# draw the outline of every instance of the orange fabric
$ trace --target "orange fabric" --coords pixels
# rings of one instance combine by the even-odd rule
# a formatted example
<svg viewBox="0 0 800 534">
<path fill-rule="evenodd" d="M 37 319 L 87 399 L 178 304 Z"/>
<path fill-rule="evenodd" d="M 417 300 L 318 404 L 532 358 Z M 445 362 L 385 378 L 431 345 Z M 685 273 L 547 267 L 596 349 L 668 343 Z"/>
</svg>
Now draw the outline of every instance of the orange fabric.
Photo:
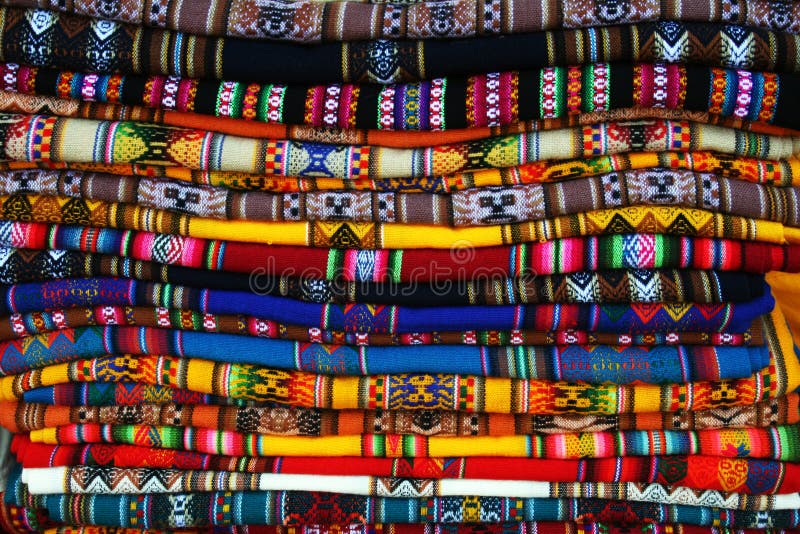
<svg viewBox="0 0 800 534">
<path fill-rule="evenodd" d="M 800 306 L 797 305 L 800 301 L 800 273 L 793 273 L 771 272 L 766 274 L 766 279 L 770 287 L 778 305 L 781 309 L 793 335 L 795 345 L 800 347 Z"/>
<path fill-rule="evenodd" d="M 610 117 L 604 117 L 599 113 L 566 117 L 562 120 L 531 121 L 495 128 L 485 127 L 439 131 L 405 131 L 361 130 L 353 131 L 354 137 L 351 144 L 365 144 L 400 148 L 428 146 L 455 143 L 514 133 L 562 128 L 573 125 L 597 122 Z M 260 123 L 225 117 L 213 117 L 190 113 L 167 111 L 164 114 L 164 123 L 169 125 L 210 130 L 239 136 L 287 139 L 307 139 L 314 129 L 310 127 Z M 749 130 L 756 133 L 785 136 L 800 135 L 798 131 L 762 123 L 752 123 L 746 124 L 742 121 L 706 121 Z M 657 109 L 640 109 L 637 118 L 661 118 Z M 677 115 L 682 117 L 686 114 L 668 113 L 670 117 Z"/>
<path fill-rule="evenodd" d="M 520 133 L 536 130 L 548 130 L 608 121 L 621 121 L 635 119 L 663 119 L 686 120 L 719 125 L 772 135 L 800 135 L 799 131 L 728 117 L 722 117 L 703 112 L 654 108 L 626 108 L 568 116 L 557 119 L 521 122 L 501 127 L 457 129 L 440 131 L 334 130 L 301 125 L 270 124 L 239 119 L 116 104 L 96 103 L 4 92 L 0 92 L 4 98 L 0 98 L 0 110 L 34 114 L 44 113 L 62 116 L 109 120 L 133 120 L 208 130 L 238 136 L 277 139 L 292 139 L 339 144 L 364 144 L 400 148 L 420 147 L 463 142 L 495 136 Z"/>
</svg>

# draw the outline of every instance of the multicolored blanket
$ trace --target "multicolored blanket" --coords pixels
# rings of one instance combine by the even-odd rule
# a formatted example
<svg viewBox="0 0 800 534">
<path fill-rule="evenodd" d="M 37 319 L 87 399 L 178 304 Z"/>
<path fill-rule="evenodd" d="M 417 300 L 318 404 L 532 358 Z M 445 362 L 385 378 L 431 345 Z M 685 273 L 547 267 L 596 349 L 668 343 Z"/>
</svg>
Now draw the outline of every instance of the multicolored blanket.
<svg viewBox="0 0 800 534">
<path fill-rule="evenodd" d="M 524 71 L 486 72 L 474 76 L 435 78 L 416 83 L 380 85 L 360 84 L 298 85 L 229 80 L 219 81 L 160 75 L 146 77 L 138 75 L 87 73 L 6 63 L 0 63 L 3 90 L 39 96 L 46 95 L 67 99 L 139 106 L 269 123 L 283 123 L 327 128 L 428 131 L 503 126 L 527 120 L 554 119 L 570 115 L 636 107 L 662 109 L 683 109 L 798 128 L 800 121 L 792 110 L 792 95 L 800 85 L 800 78 L 795 74 L 726 69 L 671 63 L 599 63 L 570 67 L 556 66 Z"/>
<path fill-rule="evenodd" d="M 148 359 L 137 355 L 171 355 L 222 362 L 233 362 L 335 375 L 399 374 L 404 373 L 443 373 L 591 383 L 641 383 L 660 384 L 745 378 L 767 367 L 771 361 L 767 346 L 737 347 L 689 346 L 593 346 L 571 345 L 498 347 L 441 346 L 395 347 L 382 346 L 360 347 L 278 340 L 218 333 L 175 331 L 142 327 L 101 327 L 97 326 L 63 330 L 14 341 L 0 342 L 0 374 L 11 375 L 39 369 L 25 378 L 26 389 L 55 384 L 44 379 L 57 363 L 72 362 L 62 379 L 79 380 L 74 375 L 90 365 L 96 380 L 113 380 L 133 371 L 128 365 L 147 366 Z M 7 377 L 0 379 L 0 389 L 11 379 Z M 18 395 L 25 391 L 14 388 Z"/>
</svg>

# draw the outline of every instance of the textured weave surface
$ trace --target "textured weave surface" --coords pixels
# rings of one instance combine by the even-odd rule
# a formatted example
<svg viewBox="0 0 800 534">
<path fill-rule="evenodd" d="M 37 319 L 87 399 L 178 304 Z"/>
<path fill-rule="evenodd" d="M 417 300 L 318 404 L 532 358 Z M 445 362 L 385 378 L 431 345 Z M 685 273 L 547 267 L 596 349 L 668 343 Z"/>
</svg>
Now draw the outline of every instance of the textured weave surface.
<svg viewBox="0 0 800 534">
<path fill-rule="evenodd" d="M 104 278 L 67 279 L 0 287 L 1 313 L 24 313 L 73 307 L 116 306 L 163 306 L 215 314 L 251 314 L 272 320 L 311 327 L 369 333 L 412 333 L 431 330 L 489 330 L 536 329 L 544 331 L 572 329 L 633 334 L 645 334 L 657 330 L 667 331 L 742 332 L 757 318 L 773 309 L 774 299 L 768 291 L 750 302 L 709 304 L 675 303 L 591 304 L 538 304 L 507 306 L 408 307 L 391 305 L 347 304 L 341 305 L 298 302 L 287 298 L 241 292 L 181 287 L 126 279 Z"/>
<path fill-rule="evenodd" d="M 506 168 L 490 168 L 436 177 L 387 179 L 370 179 L 362 177 L 349 181 L 338 178 L 265 176 L 259 174 L 188 169 L 181 167 L 160 166 L 140 163 L 130 164 L 32 162 L 15 161 L 0 163 L 1 170 L 61 169 L 129 175 L 168 177 L 172 179 L 241 190 L 260 190 L 282 192 L 353 189 L 361 190 L 444 193 L 479 187 L 504 185 L 509 186 L 532 183 L 550 182 L 581 177 L 595 176 L 617 171 L 661 167 L 712 173 L 722 177 L 783 186 L 800 184 L 800 159 L 794 156 L 785 160 L 767 160 L 709 152 L 691 150 L 687 152 L 636 152 L 553 161 L 542 161 Z"/>
<path fill-rule="evenodd" d="M 0 320 L 0 340 L 20 339 L 27 336 L 54 332 L 67 328 L 93 325 L 110 326 L 120 325 L 153 327 L 202 332 L 215 332 L 321 343 L 330 343 L 362 346 L 375 345 L 463 345 L 500 346 L 570 344 L 595 345 L 706 345 L 721 346 L 764 345 L 763 316 L 754 320 L 745 332 L 730 332 L 718 333 L 690 331 L 686 332 L 664 331 L 632 335 L 571 329 L 550 331 L 513 329 L 505 331 L 489 330 L 416 332 L 409 334 L 368 333 L 331 330 L 288 324 L 241 314 L 214 314 L 185 309 L 161 307 L 107 305 L 95 307 L 80 307 L 23 313 L 14 313 Z"/>
<path fill-rule="evenodd" d="M 715 428 L 761 427 L 800 423 L 798 394 L 791 393 L 772 400 L 748 406 L 703 411 L 599 416 L 569 415 L 546 416 L 542 415 L 474 414 L 433 410 L 399 411 L 333 410 L 292 407 L 245 407 L 164 403 L 160 404 L 148 403 L 131 406 L 118 405 L 102 406 L 64 406 L 8 401 L 0 417 L 4 427 L 22 432 L 76 423 L 131 424 L 154 426 L 183 426 L 275 435 L 319 436 L 360 434 L 370 432 L 376 434 L 413 434 L 437 436 L 468 436 L 544 434 L 666 428 L 677 430 L 701 430 Z"/>
<path fill-rule="evenodd" d="M 338 144 L 361 144 L 399 148 L 420 147 L 467 141 L 525 132 L 557 129 L 604 122 L 662 119 L 703 123 L 745 130 L 755 133 L 778 135 L 798 135 L 798 131 L 763 122 L 699 111 L 656 107 L 635 107 L 615 108 L 571 115 L 513 123 L 507 125 L 433 130 L 415 130 L 413 136 L 404 135 L 407 130 L 365 129 L 343 129 L 247 120 L 225 116 L 216 116 L 135 105 L 86 101 L 0 90 L 0 110 L 13 113 L 55 115 L 66 117 L 107 120 L 129 120 L 182 127 L 197 128 L 244 137 L 281 139 Z"/>
<path fill-rule="evenodd" d="M 51 445 L 30 442 L 26 436 L 18 436 L 15 440 L 15 454 L 26 468 L 86 465 L 125 468 L 169 468 L 171 464 L 187 470 L 224 470 L 234 472 L 260 473 L 345 475 L 349 474 L 366 476 L 441 479 L 465 478 L 537 480 L 546 473 L 556 481 L 572 482 L 576 479 L 606 479 L 619 482 L 637 480 L 674 485 L 684 484 L 746 492 L 748 484 L 757 485 L 761 477 L 775 477 L 789 493 L 797 481 L 791 476 L 797 468 L 796 463 L 762 459 L 696 455 L 664 456 L 656 455 L 571 459 L 521 458 L 491 456 L 455 457 L 380 458 L 340 457 L 338 462 L 331 462 L 329 457 L 251 457 L 217 456 L 194 452 L 169 449 L 157 449 L 119 444 Z M 732 468 L 740 473 L 740 478 L 732 480 L 721 474 Z M 766 478 L 765 487 L 770 485 Z"/>
<path fill-rule="evenodd" d="M 310 438 L 266 436 L 193 428 L 82 424 L 31 431 L 30 438 L 33 443 L 75 445 L 97 443 L 113 443 L 237 456 L 308 456 L 315 453 L 327 457 L 405 458 L 466 456 L 473 457 L 520 457 L 560 459 L 609 458 L 616 456 L 648 457 L 655 455 L 689 455 L 724 456 L 734 458 L 761 458 L 794 462 L 800 457 L 794 446 L 800 432 L 798 425 L 756 429 L 752 428 L 693 431 L 630 431 L 611 433 L 593 433 L 491 437 L 432 437 L 412 435 L 366 435 Z"/>
<path fill-rule="evenodd" d="M 290 83 L 370 82 L 387 83 L 485 72 L 532 69 L 546 66 L 579 64 L 583 62 L 680 62 L 769 71 L 797 71 L 799 66 L 797 35 L 734 25 L 668 21 L 478 38 L 458 41 L 384 40 L 324 44 L 315 47 L 246 39 L 205 37 L 124 24 L 101 23 L 102 31 L 96 32 L 90 18 L 45 11 L 2 7 L 0 19 L 3 36 L 0 60 L 40 66 L 51 66 L 80 71 L 168 74 L 193 73 L 194 77 Z"/>
<path fill-rule="evenodd" d="M 88 0 L 69 0 L 54 4 L 51 0 L 4 0 L 5 5 L 53 9 L 95 17 L 104 17 L 132 24 L 171 29 L 202 35 L 221 35 L 303 42 L 412 38 L 432 39 L 529 32 L 561 27 L 580 27 L 666 19 L 737 23 L 795 33 L 800 32 L 800 7 L 794 4 L 783 5 L 757 0 L 742 4 L 729 0 L 715 0 L 704 4 L 683 0 L 628 0 L 609 5 L 597 0 L 571 0 L 560 2 L 549 0 L 505 0 L 501 2 L 455 0 L 444 2 L 397 1 L 392 3 L 351 1 L 339 2 L 299 1 L 277 5 L 246 0 L 205 0 L 188 4 L 176 1 L 130 0 L 101 4 Z"/>
<path fill-rule="evenodd" d="M 387 304 L 431 306 L 475 304 L 561 303 L 690 302 L 706 303 L 749 301 L 763 294 L 764 284 L 760 276 L 734 272 L 660 269 L 585 271 L 560 275 L 523 276 L 516 278 L 494 276 L 448 284 L 399 283 L 391 282 L 351 282 L 313 278 L 258 276 L 222 271 L 211 272 L 206 270 L 142 261 L 124 257 L 60 250 L 31 250 L 0 247 L 0 283 L 16 284 L 50 279 L 96 277 L 124 277 L 184 286 L 243 291 L 287 297 L 308 302 L 327 303 L 364 302 L 374 304 Z"/>
<path fill-rule="evenodd" d="M 76 374 L 82 374 L 91 364 L 95 380 L 112 380 L 135 360 L 143 369 L 148 359 L 135 356 L 167 354 L 190 358 L 243 363 L 337 375 L 358 375 L 400 373 L 442 373 L 605 383 L 683 383 L 692 381 L 746 378 L 769 365 L 769 351 L 764 347 L 657 346 L 651 347 L 584 346 L 578 345 L 501 347 L 497 348 L 457 346 L 381 347 L 353 347 L 346 345 L 313 344 L 222 334 L 215 334 L 135 327 L 83 327 L 25 339 L 21 342 L 0 342 L 0 369 L 9 374 L 41 369 L 25 380 L 25 389 L 59 382 L 47 382 L 48 366 L 58 363 L 74 362 L 64 379 L 80 381 Z M 127 355 L 103 359 L 109 353 Z M 85 359 L 99 358 L 89 364 Z M 18 395 L 24 390 L 15 388 Z"/>
<path fill-rule="evenodd" d="M 789 158 L 800 151 L 800 138 L 773 136 L 684 121 L 652 121 L 599 123 L 593 125 L 537 132 L 415 149 L 397 149 L 359 145 L 332 145 L 294 141 L 244 138 L 200 130 L 125 121 L 114 122 L 35 115 L 12 115 L 0 127 L 4 137 L 3 152 L 6 159 L 24 161 L 119 164 L 136 163 L 185 167 L 191 169 L 266 174 L 281 176 L 320 177 L 351 179 L 413 178 L 436 176 L 469 170 L 513 166 L 537 161 L 565 159 L 641 151 L 674 151 L 681 152 L 711 150 L 728 154 L 774 160 Z"/>
<path fill-rule="evenodd" d="M 175 527 L 238 524 L 328 524 L 376 522 L 424 522 L 461 523 L 535 520 L 606 520 L 617 523 L 636 518 L 643 522 L 677 522 L 693 524 L 753 528 L 764 524 L 777 527 L 794 527 L 799 522 L 791 510 L 761 512 L 724 510 L 707 507 L 593 499 L 535 499 L 488 497 L 462 497 L 398 498 L 389 500 L 384 498 L 311 492 L 222 492 L 164 495 L 123 496 L 103 495 L 53 495 L 32 497 L 33 505 L 46 507 L 51 518 L 75 524 L 100 523 L 115 526 Z M 174 515 L 174 501 L 183 502 L 188 500 L 192 506 Z M 146 514 L 138 513 L 142 508 L 150 512 Z M 220 500 L 229 506 L 217 506 Z"/>
<path fill-rule="evenodd" d="M 212 270 L 253 274 L 259 284 L 264 276 L 287 276 L 381 282 L 430 282 L 436 280 L 463 280 L 491 276 L 506 278 L 523 278 L 527 275 L 561 274 L 588 270 L 662 268 L 706 269 L 760 273 L 771 271 L 797 272 L 800 268 L 800 257 L 796 247 L 726 239 L 709 239 L 645 233 L 557 239 L 539 243 L 525 243 L 518 246 L 444 249 L 390 249 L 380 250 L 311 248 L 201 239 L 184 236 L 60 225 L 0 221 L 0 244 L 7 247 L 74 250 L 125 256 L 146 261 Z"/>
<path fill-rule="evenodd" d="M 217 187 L 176 182 L 172 180 L 72 171 L 28 171 L 0 172 L 0 195 L 38 194 L 134 204 L 160 210 L 168 210 L 193 216 L 225 220 L 296 221 L 313 220 L 397 223 L 459 226 L 488 225 L 544 219 L 588 211 L 640 205 L 681 206 L 780 222 L 792 226 L 800 226 L 800 187 L 776 187 L 720 177 L 714 174 L 662 168 L 651 168 L 626 171 L 551 183 L 468 189 L 447 194 L 432 194 L 397 192 L 327 191 L 276 194 L 256 191 L 239 192 Z"/>
<path fill-rule="evenodd" d="M 595 483 L 589 482 L 557 483 L 529 481 L 494 480 L 490 490 L 483 479 L 445 479 L 441 480 L 344 476 L 254 474 L 231 472 L 162 470 L 152 469 L 127 469 L 78 466 L 70 468 L 23 469 L 21 477 L 31 495 L 41 495 L 60 493 L 83 494 L 161 494 L 214 491 L 280 491 L 285 490 L 341 493 L 388 498 L 448 497 L 462 495 L 482 497 L 501 497 L 512 494 L 524 498 L 591 498 L 714 507 L 725 509 L 759 511 L 792 509 L 800 505 L 800 495 L 769 496 L 744 494 L 714 490 L 642 483 Z M 720 473 L 723 477 L 730 474 L 724 470 Z"/>
<path fill-rule="evenodd" d="M 768 337 L 771 354 L 770 367 L 748 378 L 726 381 L 666 385 L 596 386 L 539 380 L 524 380 L 438 374 L 400 374 L 363 377 L 338 377 L 294 371 L 284 371 L 245 364 L 231 364 L 167 356 L 111 357 L 98 362 L 90 360 L 52 366 L 16 377 L 3 379 L 3 395 L 7 400 L 15 397 L 14 388 L 27 389 L 43 384 L 73 381 L 133 381 L 184 388 L 198 392 L 248 400 L 271 401 L 300 406 L 342 409 L 432 409 L 508 413 L 584 413 L 588 414 L 653 412 L 684 409 L 701 410 L 730 406 L 741 406 L 773 398 L 794 390 L 799 379 L 797 356 L 787 345 L 787 332 L 778 321 L 775 334 Z"/>
<path fill-rule="evenodd" d="M 449 249 L 451 255 L 472 254 L 472 248 L 532 242 L 545 242 L 558 238 L 612 234 L 655 233 L 701 237 L 759 241 L 780 244 L 800 244 L 800 228 L 788 226 L 778 222 L 726 214 L 701 209 L 666 206 L 634 206 L 584 212 L 533 221 L 453 228 L 437 226 L 434 233 L 431 225 L 392 223 L 317 221 L 276 222 L 209 219 L 134 205 L 68 197 L 18 194 L 11 196 L 0 196 L 0 206 L 5 223 L 35 221 L 164 233 L 218 240 L 234 240 L 260 244 L 343 249 L 382 249 L 427 248 Z"/>
<path fill-rule="evenodd" d="M 4 89 L 21 93 L 149 107 L 271 123 L 302 124 L 320 128 L 441 131 L 457 128 L 503 126 L 526 120 L 553 119 L 576 114 L 634 107 L 690 110 L 795 128 L 800 127 L 800 121 L 792 111 L 791 95 L 800 85 L 800 78 L 794 74 L 767 73 L 674 64 L 616 64 L 596 63 L 581 67 L 549 67 L 534 71 L 485 73 L 467 78 L 450 77 L 410 84 L 393 84 L 378 86 L 350 84 L 308 85 L 261 84 L 232 81 L 209 81 L 166 76 L 106 75 L 21 66 L 14 63 L 0 64 Z"/>
</svg>

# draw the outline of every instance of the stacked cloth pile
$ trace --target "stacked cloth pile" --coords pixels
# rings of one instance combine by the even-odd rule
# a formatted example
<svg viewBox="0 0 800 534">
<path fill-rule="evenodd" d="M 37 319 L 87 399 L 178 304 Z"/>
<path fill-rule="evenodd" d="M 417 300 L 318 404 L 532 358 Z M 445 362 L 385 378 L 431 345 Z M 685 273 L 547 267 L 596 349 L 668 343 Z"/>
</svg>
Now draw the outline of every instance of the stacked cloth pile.
<svg viewBox="0 0 800 534">
<path fill-rule="evenodd" d="M 408 0 L 404 3 L 298 0 L 1 0 L 0 22 L 0 423 L 5 428 L 0 527 L 10 533 L 506 534 L 800 532 L 800 44 L 800 3 L 796 0 Z"/>
</svg>

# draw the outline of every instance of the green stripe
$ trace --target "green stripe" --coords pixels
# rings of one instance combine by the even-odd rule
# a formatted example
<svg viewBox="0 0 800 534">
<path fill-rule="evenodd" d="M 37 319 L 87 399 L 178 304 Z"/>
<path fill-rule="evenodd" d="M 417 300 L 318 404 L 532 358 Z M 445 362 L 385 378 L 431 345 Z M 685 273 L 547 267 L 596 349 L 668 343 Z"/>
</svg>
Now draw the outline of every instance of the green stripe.
<svg viewBox="0 0 800 534">
<path fill-rule="evenodd" d="M 582 111 L 587 113 L 595 111 L 593 98 L 594 94 L 594 85 L 595 79 L 593 66 L 590 64 L 583 67 L 581 84 L 582 104 Z"/>
<path fill-rule="evenodd" d="M 263 86 L 258 95 L 258 99 L 256 107 L 257 118 L 259 122 L 268 122 L 267 116 L 269 95 L 273 86 L 272 87 L 272 83 L 267 85 Z"/>
<path fill-rule="evenodd" d="M 566 98 L 567 100 L 566 87 L 567 73 L 566 69 L 562 67 L 555 68 L 556 74 L 555 95 L 556 99 L 555 116 L 559 117 L 563 116 L 566 108 Z"/>
<path fill-rule="evenodd" d="M 337 274 L 341 271 L 344 254 L 344 251 L 340 249 L 330 249 L 328 255 L 326 270 L 326 278 L 330 280 L 336 278 Z"/>
<path fill-rule="evenodd" d="M 235 118 L 241 118 L 242 109 L 243 105 L 243 95 L 245 91 L 244 85 L 240 82 L 235 82 L 234 88 L 232 92 L 231 101 L 230 108 L 231 106 L 231 116 Z"/>
<path fill-rule="evenodd" d="M 403 249 L 397 249 L 395 250 L 391 250 L 389 254 L 389 270 L 390 268 L 389 277 L 393 282 L 398 283 L 401 281 L 401 277 L 403 258 Z"/>
<path fill-rule="evenodd" d="M 657 234 L 655 241 L 655 265 L 656 267 L 664 265 L 664 260 L 666 252 L 665 247 L 664 240 L 661 234 Z"/>
</svg>

